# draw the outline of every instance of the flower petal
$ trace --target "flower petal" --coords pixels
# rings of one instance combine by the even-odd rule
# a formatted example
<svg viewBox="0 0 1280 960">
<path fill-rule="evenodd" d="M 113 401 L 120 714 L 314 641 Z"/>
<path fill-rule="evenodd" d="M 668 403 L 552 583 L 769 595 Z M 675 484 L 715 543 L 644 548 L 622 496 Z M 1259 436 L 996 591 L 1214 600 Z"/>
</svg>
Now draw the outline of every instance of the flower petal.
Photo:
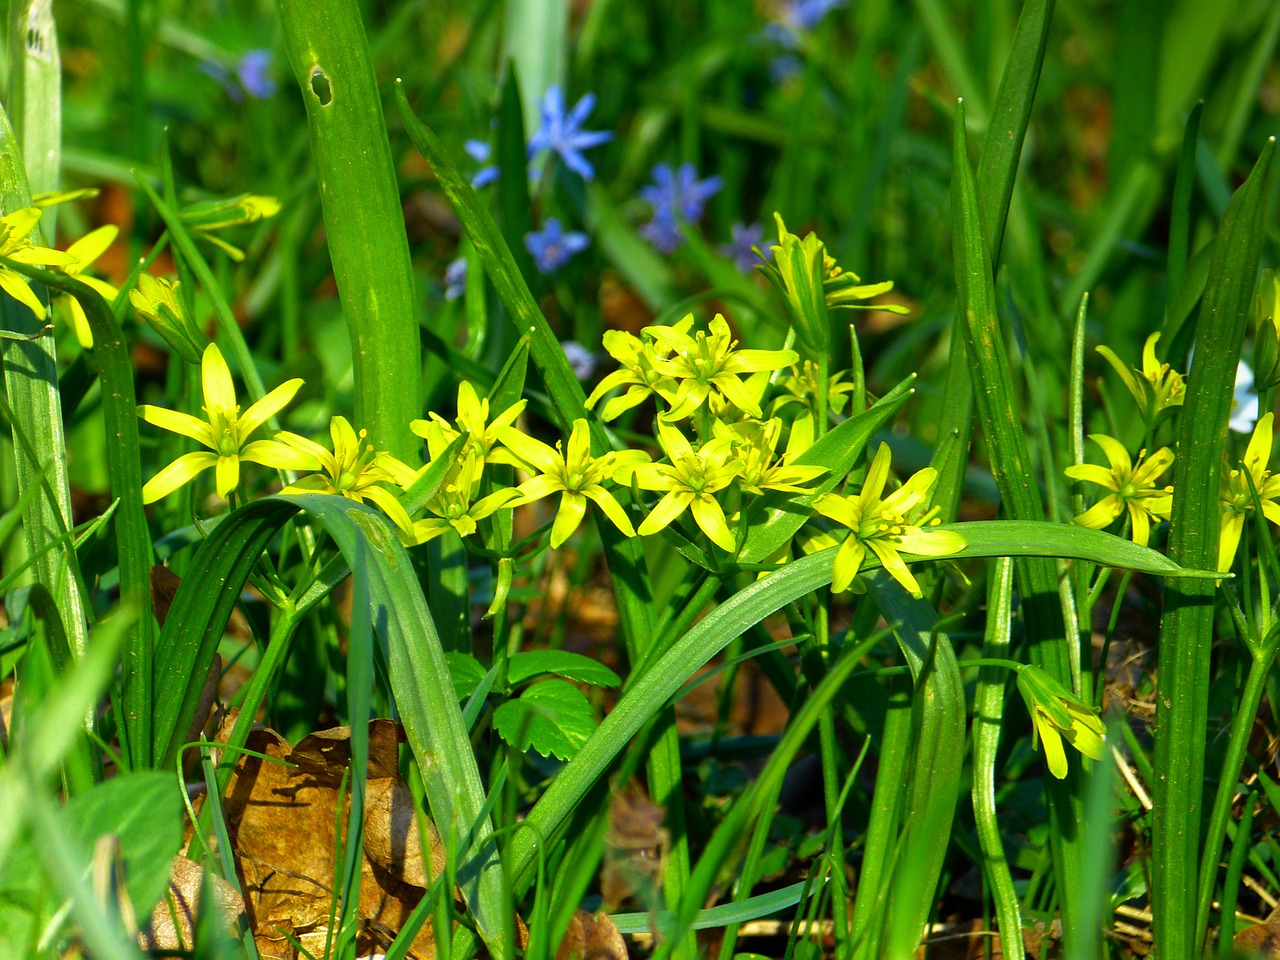
<svg viewBox="0 0 1280 960">
<path fill-rule="evenodd" d="M 599 485 L 593 485 L 585 488 L 581 491 L 584 496 L 592 500 L 605 514 L 620 532 L 629 537 L 635 536 L 635 531 L 625 511 L 612 494 Z"/>
<path fill-rule="evenodd" d="M 230 494 L 237 486 L 239 482 L 239 455 L 217 457 L 215 482 L 218 495 L 224 499 L 228 499 Z"/>
<path fill-rule="evenodd" d="M 566 490 L 562 495 L 559 508 L 553 523 L 551 531 L 550 544 L 553 549 L 559 548 L 580 525 L 585 514 L 587 499 L 580 493 Z"/>
<path fill-rule="evenodd" d="M 275 440 L 262 440 L 249 443 L 240 452 L 240 458 L 279 470 L 314 471 L 321 469 L 321 463 L 315 456 L 308 452 Z"/>
<path fill-rule="evenodd" d="M 211 449 L 216 448 L 211 426 L 205 421 L 181 412 L 151 405 L 140 405 L 137 409 L 137 414 L 145 421 L 160 428 L 189 437 Z"/>
<path fill-rule="evenodd" d="M 143 504 L 149 504 L 155 502 L 173 492 L 216 463 L 217 459 L 214 454 L 204 451 L 198 451 L 183 455 L 168 465 L 149 480 L 142 490 Z"/>
<path fill-rule="evenodd" d="M 211 410 L 215 409 L 231 410 L 237 406 L 233 383 L 229 369 L 223 356 L 216 344 L 210 343 L 203 353 L 201 366 L 202 374 L 202 387 L 205 406 Z"/>
<path fill-rule="evenodd" d="M 680 515 L 694 499 L 694 494 L 684 490 L 670 490 L 658 503 L 641 524 L 637 531 L 642 537 L 658 532 L 666 527 Z"/>
<path fill-rule="evenodd" d="M 692 500 L 690 509 L 697 524 L 713 542 L 727 552 L 735 552 L 736 543 L 726 521 L 723 510 L 715 498 L 708 494 L 704 494 Z"/>
<path fill-rule="evenodd" d="M 304 381 L 299 378 L 293 378 L 281 384 L 249 407 L 237 420 L 237 432 L 242 442 L 256 429 L 275 415 L 292 400 Z"/>
</svg>

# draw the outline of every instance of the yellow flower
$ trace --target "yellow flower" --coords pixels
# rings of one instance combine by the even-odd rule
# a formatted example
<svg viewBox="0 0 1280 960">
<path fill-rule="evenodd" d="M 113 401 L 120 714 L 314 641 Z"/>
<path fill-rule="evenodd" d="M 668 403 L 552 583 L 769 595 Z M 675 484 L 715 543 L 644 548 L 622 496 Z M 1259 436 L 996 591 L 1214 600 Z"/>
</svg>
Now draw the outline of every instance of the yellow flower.
<svg viewBox="0 0 1280 960">
<path fill-rule="evenodd" d="M 717 420 L 713 427 L 715 435 L 729 441 L 742 461 L 740 484 L 743 490 L 759 496 L 767 490 L 804 494 L 813 491 L 807 486 L 829 471 L 822 467 L 791 464 L 787 462 L 791 457 L 790 453 L 780 458 L 775 457 L 775 451 L 782 427 L 782 421 L 776 418 L 768 421 L 746 421 L 728 426 Z M 794 429 L 791 437 L 796 440 L 799 430 Z"/>
<path fill-rule="evenodd" d="M 1280 477 L 1272 476 L 1268 468 L 1273 441 L 1273 413 L 1269 412 L 1256 423 L 1240 469 L 1223 469 L 1220 476 L 1220 500 L 1221 506 L 1218 572 L 1225 572 L 1229 570 L 1237 550 L 1247 513 L 1254 508 L 1249 482 L 1256 490 L 1264 517 L 1280 527 L 1280 506 L 1275 502 L 1280 496 Z"/>
<path fill-rule="evenodd" d="M 422 544 L 452 529 L 460 536 L 469 536 L 476 531 L 478 522 L 500 509 L 509 505 L 521 495 L 514 489 L 506 487 L 473 503 L 473 498 L 480 485 L 483 462 L 476 454 L 470 453 L 462 455 L 433 498 L 425 506 L 434 516 L 423 518 L 413 524 L 411 537 L 405 539 L 411 545 Z"/>
<path fill-rule="evenodd" d="M 653 365 L 657 372 L 678 382 L 677 392 L 671 402 L 673 407 L 662 418 L 673 422 L 688 417 L 705 403 L 714 390 L 733 406 L 754 417 L 763 416 L 758 403 L 740 379 L 739 375 L 780 369 L 796 362 L 800 358 L 794 350 L 738 350 L 724 316 L 718 315 L 709 323 L 709 333 L 698 331 L 692 336 L 677 327 L 656 325 L 645 328 L 644 333 L 674 354 L 668 358 L 654 358 Z"/>
<path fill-rule="evenodd" d="M 1137 463 L 1133 463 L 1123 445 L 1110 436 L 1089 435 L 1102 449 L 1110 464 L 1109 468 L 1091 464 L 1072 465 L 1063 471 L 1068 477 L 1100 485 L 1113 492 L 1081 515 L 1072 519 L 1072 523 L 1094 529 L 1104 529 L 1127 510 L 1131 521 L 1133 542 L 1144 546 L 1148 544 L 1151 521 L 1168 520 L 1172 501 L 1172 486 L 1156 486 L 1156 482 L 1174 463 L 1174 455 L 1169 448 L 1162 448 L 1144 462 L 1145 451 L 1140 451 Z"/>
<path fill-rule="evenodd" d="M 864 562 L 869 548 L 880 560 L 885 570 L 915 597 L 922 597 L 922 590 L 899 554 L 904 552 L 931 557 L 948 556 L 966 547 L 965 538 L 956 532 L 927 529 L 938 522 L 929 510 L 920 515 L 938 475 L 934 468 L 924 468 L 912 476 L 899 489 L 882 498 L 890 472 L 891 453 L 887 444 L 882 443 L 871 463 L 865 483 L 857 497 L 826 493 L 814 500 L 813 506 L 816 511 L 848 528 L 850 532 L 842 544 L 834 562 L 832 592 L 841 593 L 852 585 Z"/>
<path fill-rule="evenodd" d="M 343 496 L 357 502 L 371 501 L 383 510 L 392 521 L 407 535 L 412 534 L 413 523 L 394 493 L 379 484 L 388 484 L 402 488 L 412 484 L 416 476 L 414 470 L 388 453 L 375 451 L 373 444 L 365 442 L 368 431 L 356 432 L 343 416 L 333 416 L 330 425 L 333 452 L 302 436 L 284 431 L 278 433 L 276 439 L 314 459 L 322 471 L 303 478 L 285 488 L 284 493 L 321 493 Z"/>
<path fill-rule="evenodd" d="M 232 379 L 224 358 L 215 344 L 209 344 L 202 357 L 202 379 L 205 419 L 150 405 L 139 405 L 137 414 L 148 423 L 194 439 L 209 450 L 184 454 L 164 468 L 145 485 L 142 492 L 144 503 L 151 503 L 168 495 L 210 467 L 216 467 L 216 491 L 224 499 L 238 486 L 240 462 L 246 460 L 278 469 L 295 470 L 317 470 L 321 465 L 313 455 L 274 440 L 249 441 L 250 435 L 289 403 L 304 381 L 296 378 L 285 382 L 252 405 L 242 415 L 236 400 Z"/>
<path fill-rule="evenodd" d="M 675 399 L 677 388 L 675 380 L 656 369 L 654 362 L 665 357 L 669 350 L 661 352 L 651 343 L 646 342 L 625 331 L 609 330 L 603 334 L 603 347 L 622 367 L 605 376 L 587 398 L 585 405 L 589 410 L 604 396 L 617 387 L 627 386 L 626 392 L 607 401 L 599 415 L 607 423 L 656 393 L 669 404 Z M 685 331 L 693 324 L 691 315 L 676 325 L 675 329 Z"/>
<path fill-rule="evenodd" d="M 603 481 L 611 478 L 619 469 L 641 463 L 648 459 L 641 451 L 608 452 L 597 458 L 591 456 L 589 428 L 586 419 L 576 419 L 565 452 L 558 441 L 555 449 L 510 427 L 501 430 L 500 439 L 510 452 L 540 473 L 516 488 L 521 498 L 509 504 L 514 507 L 534 502 L 558 491 L 562 492 L 560 503 L 551 531 L 550 544 L 556 549 L 577 529 L 585 514 L 588 500 L 593 501 L 625 536 L 635 536 L 635 531 L 623 508 L 603 485 Z"/>
<path fill-rule="evenodd" d="M 64 271 L 94 289 L 109 305 L 118 294 L 118 290 L 112 285 L 95 277 L 83 274 L 110 246 L 118 236 L 118 226 L 106 225 L 91 232 L 69 246 L 66 253 L 74 258 L 76 262 L 65 266 Z M 85 312 L 77 299 L 69 294 L 56 294 L 55 307 L 68 315 L 78 342 L 83 349 L 92 349 L 93 338 Z"/>
<path fill-rule="evenodd" d="M 817 409 L 816 399 L 819 389 L 817 382 L 818 367 L 812 360 L 805 360 L 799 370 L 793 366 L 790 372 L 778 379 L 778 392 L 772 404 L 774 413 L 787 404 L 798 404 L 810 411 Z M 842 413 L 844 407 L 855 390 L 855 384 L 843 381 L 850 371 L 838 371 L 828 377 L 826 389 L 828 409 L 837 414 Z"/>
<path fill-rule="evenodd" d="M 68 253 L 37 245 L 27 238 L 42 217 L 42 211 L 32 206 L 0 217 L 0 256 L 23 264 L 62 267 L 74 266 L 77 262 L 76 258 Z M 39 320 L 47 315 L 47 307 L 32 290 L 27 280 L 16 272 L 0 265 L 0 289 L 30 309 Z"/>
<path fill-rule="evenodd" d="M 638 534 L 645 536 L 661 531 L 689 508 L 697 525 L 714 543 L 729 552 L 735 551 L 736 543 L 728 527 L 724 513 L 714 494 L 728 486 L 741 472 L 742 461 L 733 455 L 733 445 L 724 439 L 712 439 L 696 451 L 679 429 L 659 419 L 657 429 L 659 441 L 670 462 L 625 466 L 616 474 L 619 481 L 633 474 L 639 487 L 665 494 L 638 528 Z"/>
<path fill-rule="evenodd" d="M 500 432 L 511 426 L 523 411 L 528 401 L 519 400 L 493 419 L 489 421 L 489 402 L 487 398 L 481 399 L 470 382 L 462 381 L 458 387 L 456 428 L 438 414 L 431 412 L 428 419 L 413 420 L 410 424 L 411 432 L 427 441 L 430 457 L 435 460 L 463 432 L 468 432 L 470 438 L 465 448 L 466 452 L 477 452 L 485 462 L 513 463 L 511 459 L 502 455 L 502 451 L 496 449 Z"/>
<path fill-rule="evenodd" d="M 1067 774 L 1067 762 L 1062 743 L 1063 739 L 1081 753 L 1095 760 L 1102 759 L 1105 744 L 1106 728 L 1094 710 L 1073 695 L 1041 668 L 1026 664 L 1017 671 L 1017 685 L 1026 702 L 1033 719 L 1033 746 L 1042 741 L 1050 773 L 1061 780 Z"/>
<path fill-rule="evenodd" d="M 208 346 L 208 340 L 186 311 L 183 301 L 178 294 L 179 282 L 155 277 L 144 273 L 139 275 L 137 287 L 129 295 L 130 302 L 141 317 L 147 320 L 155 331 L 185 360 L 191 363 L 200 363 L 204 349 Z"/>
<path fill-rule="evenodd" d="M 1131 369 L 1107 346 L 1099 345 L 1096 349 L 1116 371 L 1135 400 L 1147 425 L 1153 427 L 1165 414 L 1183 403 L 1185 396 L 1185 385 L 1183 375 L 1171 369 L 1169 364 L 1158 361 L 1155 355 L 1155 347 L 1161 336 L 1158 332 L 1150 335 L 1144 343 L 1142 370 Z"/>
</svg>

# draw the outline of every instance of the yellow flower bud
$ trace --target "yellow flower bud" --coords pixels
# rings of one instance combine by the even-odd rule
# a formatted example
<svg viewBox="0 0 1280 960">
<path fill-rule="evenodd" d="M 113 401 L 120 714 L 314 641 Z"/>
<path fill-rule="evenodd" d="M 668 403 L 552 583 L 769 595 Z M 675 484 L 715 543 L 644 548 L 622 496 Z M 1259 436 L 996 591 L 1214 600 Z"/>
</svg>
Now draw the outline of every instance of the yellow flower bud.
<svg viewBox="0 0 1280 960">
<path fill-rule="evenodd" d="M 179 283 L 153 277 L 144 273 L 139 276 L 137 288 L 130 292 L 130 302 L 141 316 L 147 320 L 173 350 L 189 363 L 200 364 L 208 340 L 188 315 L 178 294 Z"/>
</svg>

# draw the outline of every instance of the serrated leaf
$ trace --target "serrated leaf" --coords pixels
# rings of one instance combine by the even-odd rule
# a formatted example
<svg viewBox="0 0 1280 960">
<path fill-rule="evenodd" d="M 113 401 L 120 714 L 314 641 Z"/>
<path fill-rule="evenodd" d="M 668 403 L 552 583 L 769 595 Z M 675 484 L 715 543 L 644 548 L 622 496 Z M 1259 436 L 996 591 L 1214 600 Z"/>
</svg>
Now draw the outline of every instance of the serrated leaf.
<svg viewBox="0 0 1280 960">
<path fill-rule="evenodd" d="M 584 694 L 575 685 L 563 680 L 551 679 L 529 687 L 518 699 L 506 701 L 494 711 L 493 728 L 509 743 L 521 750 L 533 750 L 544 756 L 553 756 L 562 760 L 569 760 L 597 729 L 594 713 Z"/>
<path fill-rule="evenodd" d="M 608 667 L 586 656 L 563 650 L 542 650 L 517 653 L 511 656 L 508 665 L 508 679 L 513 687 L 541 674 L 551 674 L 600 687 L 618 687 L 621 683 L 619 676 Z"/>
<path fill-rule="evenodd" d="M 473 656 L 459 652 L 451 651 L 444 654 L 454 689 L 460 701 L 468 699 L 483 680 L 487 672 L 485 667 Z"/>
</svg>

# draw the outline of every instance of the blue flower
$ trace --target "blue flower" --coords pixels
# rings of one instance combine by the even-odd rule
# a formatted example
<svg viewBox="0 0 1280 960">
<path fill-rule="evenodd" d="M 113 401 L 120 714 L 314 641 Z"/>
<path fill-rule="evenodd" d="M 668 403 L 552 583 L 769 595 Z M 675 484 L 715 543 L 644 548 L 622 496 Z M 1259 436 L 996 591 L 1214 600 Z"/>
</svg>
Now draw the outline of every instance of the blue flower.
<svg viewBox="0 0 1280 960">
<path fill-rule="evenodd" d="M 579 232 L 564 232 L 558 218 L 547 218 L 544 228 L 541 232 L 531 232 L 525 235 L 525 245 L 532 256 L 539 271 L 545 274 L 556 271 L 589 245 L 589 239 L 586 234 Z"/>
<path fill-rule="evenodd" d="M 277 83 L 271 75 L 272 55 L 269 50 L 258 48 L 246 52 L 240 59 L 237 65 L 237 74 L 240 84 L 248 95 L 256 99 L 269 99 L 276 93 Z"/>
<path fill-rule="evenodd" d="M 759 222 L 748 225 L 736 221 L 731 228 L 732 236 L 730 242 L 722 245 L 718 248 L 722 255 L 732 260 L 739 271 L 750 275 L 755 264 L 759 262 L 752 248 L 760 244 L 763 238 L 763 225 Z"/>
<path fill-rule="evenodd" d="M 594 170 L 581 151 L 595 147 L 612 139 L 612 132 L 581 130 L 595 103 L 595 94 L 585 94 L 566 116 L 563 95 L 559 87 L 553 85 L 546 91 L 541 110 L 541 124 L 528 144 L 528 156 L 531 160 L 538 152 L 545 149 L 557 154 L 568 167 L 586 180 L 594 178 Z"/>
<path fill-rule="evenodd" d="M 597 361 L 597 356 L 577 341 L 564 341 L 561 345 L 575 375 L 581 381 L 585 381 L 593 374 Z"/>
<path fill-rule="evenodd" d="M 465 293 L 467 276 L 467 262 L 465 257 L 459 257 L 448 264 L 444 275 L 445 289 L 444 295 L 447 300 L 453 300 Z"/>
<path fill-rule="evenodd" d="M 660 163 L 653 168 L 654 183 L 641 189 L 640 196 L 653 207 L 653 220 L 641 227 L 640 232 L 662 253 L 672 253 L 683 241 L 679 220 L 696 221 L 703 215 L 706 201 L 723 187 L 723 180 L 718 175 L 699 181 L 693 163 L 683 163 L 675 173 L 668 164 Z"/>
<path fill-rule="evenodd" d="M 464 150 L 478 163 L 483 165 L 471 178 L 471 184 L 476 190 L 495 182 L 499 175 L 499 169 L 496 165 L 488 164 L 491 153 L 491 149 L 488 143 L 484 141 L 471 139 L 464 142 Z"/>
</svg>

